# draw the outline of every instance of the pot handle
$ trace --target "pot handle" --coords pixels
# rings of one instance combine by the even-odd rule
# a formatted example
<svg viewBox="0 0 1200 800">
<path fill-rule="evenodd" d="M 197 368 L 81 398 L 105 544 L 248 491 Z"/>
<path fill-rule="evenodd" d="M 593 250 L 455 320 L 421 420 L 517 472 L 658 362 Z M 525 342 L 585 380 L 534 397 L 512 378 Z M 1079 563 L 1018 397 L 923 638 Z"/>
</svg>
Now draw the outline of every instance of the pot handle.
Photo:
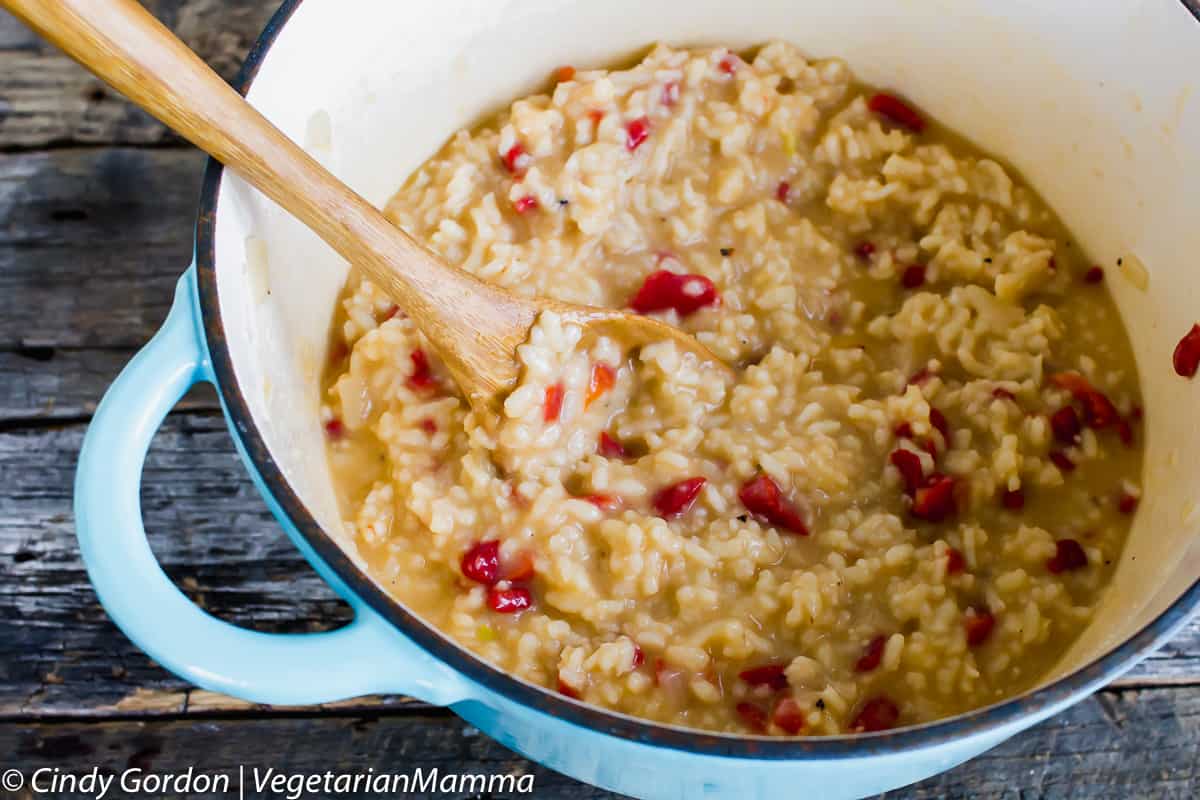
<svg viewBox="0 0 1200 800">
<path fill-rule="evenodd" d="M 324 633 L 274 634 L 246 630 L 213 617 L 192 603 L 164 573 L 148 545 L 142 520 L 139 495 L 141 472 L 151 440 L 170 410 L 193 384 L 202 381 L 215 382 L 195 313 L 193 270 L 188 270 L 178 284 L 173 305 L 164 325 L 118 376 L 97 409 L 81 449 L 75 485 L 76 533 L 90 579 L 108 615 L 135 644 L 166 668 L 198 686 L 254 702 L 276 704 L 311 704 L 376 693 L 403 693 L 443 706 L 470 697 L 466 681 L 411 642 L 357 598 L 347 597 L 355 613 L 354 621 L 339 629 Z"/>
</svg>

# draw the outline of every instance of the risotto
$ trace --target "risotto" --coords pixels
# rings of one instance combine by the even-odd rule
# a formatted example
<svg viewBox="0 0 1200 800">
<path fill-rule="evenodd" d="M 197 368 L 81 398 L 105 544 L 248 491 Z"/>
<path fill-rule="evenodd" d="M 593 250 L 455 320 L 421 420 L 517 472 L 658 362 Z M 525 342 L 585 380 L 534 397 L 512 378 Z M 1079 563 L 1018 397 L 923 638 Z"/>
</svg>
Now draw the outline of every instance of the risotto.
<svg viewBox="0 0 1200 800">
<path fill-rule="evenodd" d="M 932 720 L 996 701 L 1035 685 L 1088 622 L 1119 556 L 1139 498 L 1141 413 L 1135 364 L 1102 269 L 1088 261 L 1042 201 L 1011 170 L 937 126 L 898 96 L 863 89 L 840 60 L 809 61 L 793 46 L 774 42 L 745 59 L 727 50 L 656 49 L 625 71 L 560 71 L 553 91 L 517 101 L 491 124 L 455 135 L 391 200 L 388 216 L 448 260 L 513 291 L 652 314 L 691 333 L 734 369 L 732 375 L 662 342 L 631 350 L 544 313 L 519 351 L 523 374 L 495 425 L 475 417 L 414 327 L 375 286 L 352 276 L 335 321 L 323 416 L 346 524 L 379 581 L 397 598 L 466 647 L 508 672 L 579 700 L 658 721 L 727 732 L 809 736 L 873 731 Z"/>
</svg>

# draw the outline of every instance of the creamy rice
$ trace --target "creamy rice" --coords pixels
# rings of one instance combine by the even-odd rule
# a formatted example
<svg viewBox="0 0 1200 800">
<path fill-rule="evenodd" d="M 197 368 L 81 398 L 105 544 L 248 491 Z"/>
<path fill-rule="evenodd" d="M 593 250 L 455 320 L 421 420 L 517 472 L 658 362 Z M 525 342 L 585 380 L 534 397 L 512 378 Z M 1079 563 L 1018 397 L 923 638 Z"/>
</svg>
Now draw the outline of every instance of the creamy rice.
<svg viewBox="0 0 1200 800">
<path fill-rule="evenodd" d="M 564 71 L 552 92 L 518 101 L 493 124 L 457 134 L 390 202 L 389 216 L 453 263 L 517 292 L 654 313 L 692 333 L 736 370 L 732 378 L 663 342 L 630 351 L 544 314 L 519 352 L 524 373 L 497 426 L 481 426 L 410 323 L 374 285 L 352 278 L 335 324 L 325 421 L 348 526 L 383 585 L 433 624 L 506 671 L 591 703 L 658 720 L 721 731 L 821 735 L 918 723 L 996 701 L 1035 684 L 1088 622 L 1124 542 L 1140 491 L 1140 402 L 1132 353 L 1102 279 L 1036 195 L 1012 172 L 891 97 L 863 90 L 839 60 L 809 61 L 788 44 L 769 44 L 747 61 L 725 50 L 656 49 L 627 71 Z"/>
</svg>

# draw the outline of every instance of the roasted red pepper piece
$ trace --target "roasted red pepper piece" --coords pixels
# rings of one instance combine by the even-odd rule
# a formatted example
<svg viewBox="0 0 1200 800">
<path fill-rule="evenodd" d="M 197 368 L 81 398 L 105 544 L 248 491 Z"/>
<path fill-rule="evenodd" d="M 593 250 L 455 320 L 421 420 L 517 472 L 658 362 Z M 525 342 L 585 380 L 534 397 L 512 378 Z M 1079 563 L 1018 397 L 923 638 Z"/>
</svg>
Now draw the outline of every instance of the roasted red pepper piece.
<svg viewBox="0 0 1200 800">
<path fill-rule="evenodd" d="M 522 144 L 516 143 L 504 154 L 503 159 L 505 166 L 512 175 L 518 179 L 524 176 L 528 168 L 532 161 L 532 157 L 527 153 Z"/>
<path fill-rule="evenodd" d="M 764 473 L 760 473 L 741 487 L 738 493 L 739 500 L 753 514 L 773 526 L 801 535 L 808 535 L 807 526 L 799 512 L 784 496 L 780 488 L 770 476 Z"/>
<path fill-rule="evenodd" d="M 749 685 L 754 687 L 766 686 L 774 690 L 783 690 L 789 686 L 785 672 L 787 664 L 781 663 L 763 665 L 745 670 L 739 673 L 739 678 Z"/>
<path fill-rule="evenodd" d="M 1056 544 L 1056 554 L 1047 561 L 1047 569 L 1054 574 L 1085 568 L 1088 564 L 1087 555 L 1077 540 L 1067 538 L 1058 540 Z"/>
<path fill-rule="evenodd" d="M 560 415 L 565 395 L 565 390 L 562 383 L 556 383 L 547 387 L 544 392 L 543 411 L 543 420 L 547 423 L 552 423 L 557 421 Z"/>
<path fill-rule="evenodd" d="M 886 730 L 894 728 L 899 719 L 899 709 L 891 699 L 885 696 L 877 696 L 866 701 L 851 723 L 850 728 L 851 732 L 859 732 L 866 733 Z"/>
<path fill-rule="evenodd" d="M 500 579 L 499 540 L 486 540 L 476 544 L 465 553 L 460 564 L 462 573 L 468 578 L 479 583 L 490 585 L 495 583 Z"/>
<path fill-rule="evenodd" d="M 498 613 L 507 614 L 519 613 L 533 606 L 532 594 L 525 588 L 517 587 L 506 589 L 500 589 L 493 587 L 488 591 L 487 602 L 489 608 Z"/>
<path fill-rule="evenodd" d="M 803 730 L 806 720 L 805 715 L 799 703 L 793 697 L 783 697 L 776 704 L 771 716 L 771 722 L 786 733 L 790 735 L 797 735 Z"/>
<path fill-rule="evenodd" d="M 415 389 L 424 389 L 432 387 L 435 383 L 435 379 L 430 368 L 427 356 L 423 350 L 418 348 L 411 353 L 410 358 L 414 368 L 407 381 L 409 387 Z"/>
<path fill-rule="evenodd" d="M 606 432 L 599 433 L 598 452 L 599 454 L 607 458 L 619 458 L 623 459 L 628 457 L 628 452 L 624 445 Z"/>
<path fill-rule="evenodd" d="M 982 645 L 991 636 L 995 623 L 995 617 L 988 609 L 974 608 L 968 608 L 964 618 L 964 625 L 968 646 L 975 647 Z"/>
<path fill-rule="evenodd" d="M 1025 498 L 1023 490 L 1019 488 L 1015 490 L 1007 490 L 1003 491 L 1001 499 L 1002 504 L 1006 509 L 1015 511 L 1023 509 L 1025 502 Z"/>
<path fill-rule="evenodd" d="M 602 362 L 598 362 L 592 365 L 587 395 L 585 402 L 585 409 L 591 405 L 594 401 L 613 387 L 615 383 L 616 374 L 612 367 Z"/>
<path fill-rule="evenodd" d="M 736 711 L 750 729 L 757 733 L 765 733 L 767 725 L 767 715 L 764 709 L 753 703 L 744 701 L 738 703 L 735 708 Z"/>
<path fill-rule="evenodd" d="M 1200 367 L 1200 323 L 1196 323 L 1178 343 L 1173 353 L 1173 366 L 1178 375 L 1189 379 L 1194 377 Z"/>
<path fill-rule="evenodd" d="M 913 515 L 921 519 L 932 522 L 940 522 L 957 511 L 955 492 L 956 480 L 946 475 L 931 475 L 924 486 L 916 490 L 911 511 Z"/>
<path fill-rule="evenodd" d="M 916 133 L 922 132 L 926 125 L 922 115 L 906 102 L 893 95 L 881 92 L 873 95 L 867 102 L 868 109 L 898 125 Z"/>
<path fill-rule="evenodd" d="M 861 673 L 873 671 L 880 665 L 888 639 L 887 635 L 877 635 L 867 644 L 862 654 L 855 664 L 855 671 Z"/>
<path fill-rule="evenodd" d="M 661 517 L 668 519 L 678 517 L 684 513 L 691 507 L 706 481 L 705 477 L 693 477 L 668 486 L 656 493 L 653 499 L 653 506 Z"/>
<path fill-rule="evenodd" d="M 924 478 L 920 456 L 916 452 L 902 448 L 894 451 L 890 454 L 889 461 L 900 473 L 905 483 L 907 493 L 912 495 L 924 484 Z"/>
<path fill-rule="evenodd" d="M 1073 406 L 1064 406 L 1050 416 L 1050 424 L 1055 437 L 1058 441 L 1067 444 L 1073 444 L 1078 441 L 1082 428 L 1078 415 Z"/>
<path fill-rule="evenodd" d="M 649 313 L 671 309 L 675 310 L 680 316 L 685 317 L 706 306 L 718 303 L 718 293 L 712 281 L 702 275 L 679 274 L 664 270 L 658 270 L 647 277 L 642 286 L 631 301 L 632 308 L 639 313 Z"/>
<path fill-rule="evenodd" d="M 648 138 L 650 130 L 650 123 L 647 117 L 643 116 L 629 122 L 626 126 L 626 148 L 631 152 L 635 151 Z"/>
</svg>

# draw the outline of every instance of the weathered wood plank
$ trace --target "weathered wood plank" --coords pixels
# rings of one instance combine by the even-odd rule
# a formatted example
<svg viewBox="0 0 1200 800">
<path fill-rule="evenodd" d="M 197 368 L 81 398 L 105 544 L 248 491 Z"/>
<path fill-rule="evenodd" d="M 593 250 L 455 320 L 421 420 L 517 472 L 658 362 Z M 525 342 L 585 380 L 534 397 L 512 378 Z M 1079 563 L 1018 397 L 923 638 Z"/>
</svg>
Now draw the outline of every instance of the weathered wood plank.
<svg viewBox="0 0 1200 800">
<path fill-rule="evenodd" d="M 14 349 L 20 346 L 84 348 L 108 347 L 137 348 L 148 339 L 164 319 L 177 278 L 191 261 L 195 211 L 204 159 L 196 150 L 103 149 L 0 155 L 0 349 Z"/>
<path fill-rule="evenodd" d="M 133 350 L 87 350 L 44 348 L 23 348 L 16 351 L 0 352 L 0 428 L 84 419 L 91 415 L 105 390 L 134 354 Z M 177 407 L 182 410 L 214 410 L 219 408 L 215 393 L 208 385 L 201 385 L 188 394 Z"/>
<path fill-rule="evenodd" d="M 70 498 L 74 466 L 84 426 L 0 432 L 0 560 L 0 714 L 113 708 L 137 689 L 181 693 L 187 686 L 163 672 L 128 642 L 107 619 L 88 584 L 75 544 Z M 231 448 L 223 420 L 217 416 L 178 415 L 172 418 L 150 454 L 144 473 L 143 508 L 152 544 L 169 575 L 211 612 L 263 631 L 302 631 L 336 626 L 347 619 L 347 610 L 312 572 L 270 517 Z"/>
<path fill-rule="evenodd" d="M 204 721 L 182 720 L 0 724 L 0 752 L 16 754 L 9 764 L 29 772 L 42 767 L 77 770 L 95 765 L 114 774 L 134 766 L 159 774 L 177 773 L 193 766 L 207 774 L 236 773 L 239 768 L 310 774 L 366 772 L 405 774 L 419 767 L 444 773 L 534 774 L 534 795 L 540 798 L 613 798 L 617 796 L 578 783 L 522 759 L 451 715 L 419 711 L 362 716 L 211 718 Z M 950 772 L 888 795 L 895 800 L 925 800 L 935 798 L 1124 798 L 1128 797 L 1193 798 L 1200 792 L 1200 693 L 1180 688 L 1110 693 L 1089 700 Z M 264 749 L 263 742 L 287 743 Z"/>
<path fill-rule="evenodd" d="M 78 144 L 157 144 L 179 140 L 164 127 L 103 86 L 97 79 L 43 42 L 6 12 L 0 12 L 0 149 L 29 148 Z M 144 3 L 227 80 L 234 76 L 250 46 L 277 6 L 276 0 L 154 0 Z"/>
<path fill-rule="evenodd" d="M 189 698 L 189 687 L 158 668 L 115 629 L 95 600 L 78 556 L 70 505 L 75 457 L 84 432 L 81 423 L 0 433 L 0 572 L 0 715 L 103 714 L 118 710 L 149 715 L 244 708 L 238 701 L 207 694 Z M 307 566 L 271 518 L 235 454 L 222 418 L 213 414 L 173 414 L 153 447 L 144 475 L 143 503 L 153 545 L 169 574 L 213 613 L 269 632 L 324 629 L 346 619 L 346 610 Z M 1200 684 L 1200 624 L 1195 624 L 1126 680 L 1139 684 Z M 351 707 L 371 708 L 381 701 L 364 699 Z M 383 704 L 402 702 L 390 697 Z"/>
</svg>

